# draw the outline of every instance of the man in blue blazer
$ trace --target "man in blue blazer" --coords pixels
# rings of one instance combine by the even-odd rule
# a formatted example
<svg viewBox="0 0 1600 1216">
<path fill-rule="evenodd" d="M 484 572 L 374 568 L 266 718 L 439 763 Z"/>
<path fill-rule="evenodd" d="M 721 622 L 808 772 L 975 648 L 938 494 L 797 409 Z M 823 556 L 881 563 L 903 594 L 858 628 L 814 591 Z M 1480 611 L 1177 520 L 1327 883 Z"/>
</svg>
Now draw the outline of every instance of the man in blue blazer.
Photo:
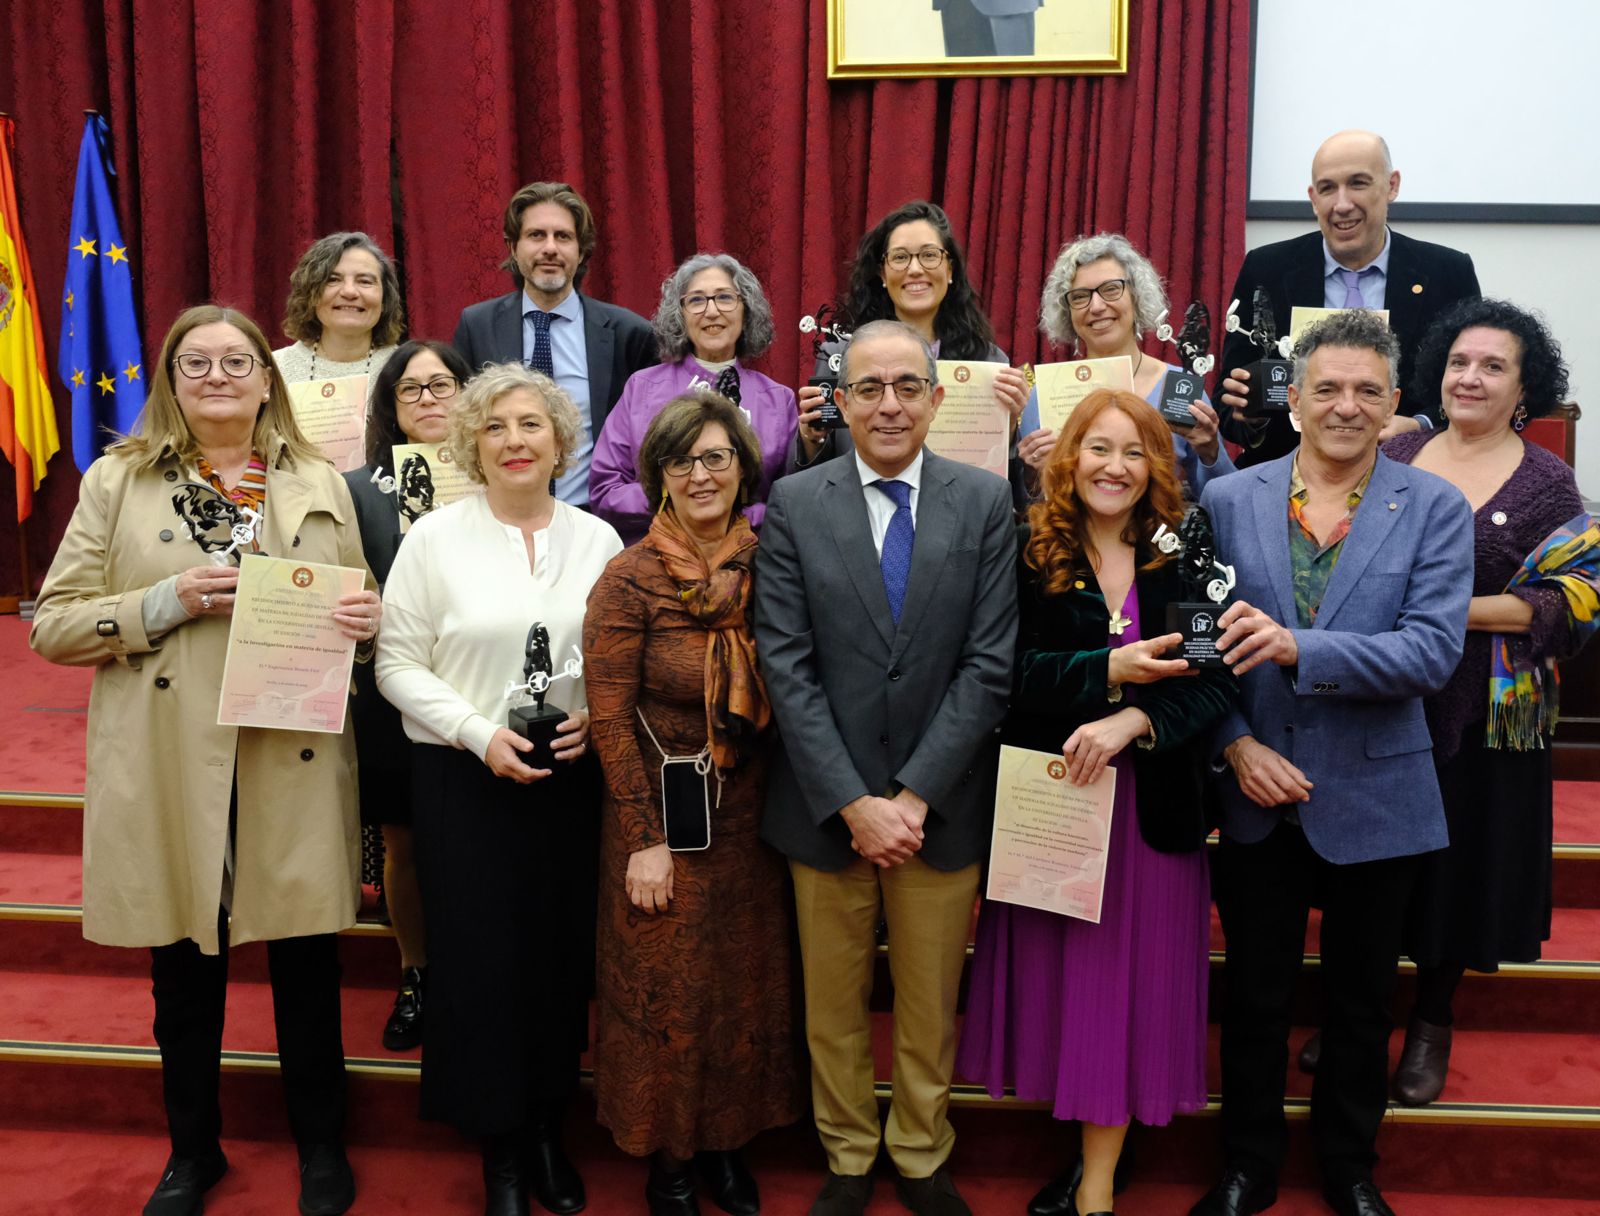
<svg viewBox="0 0 1600 1216">
<path fill-rule="evenodd" d="M 1221 1181 L 1194 1207 L 1192 1216 L 1244 1216 L 1272 1205 L 1288 1141 L 1283 1105 L 1291 1005 L 1313 892 L 1321 906 L 1322 1053 L 1313 1089 L 1312 1125 L 1327 1202 L 1345 1216 L 1393 1216 L 1372 1180 L 1375 1137 L 1386 1107 L 1389 1013 L 1405 909 L 1420 856 L 1448 844 L 1422 700 L 1443 686 L 1460 660 L 1474 569 L 1470 509 L 1461 493 L 1439 477 L 1381 456 L 1377 437 L 1397 406 L 1398 341 L 1371 311 L 1339 314 L 1301 335 L 1290 404 L 1303 430 L 1300 447 L 1288 455 L 1209 484 L 1202 499 L 1215 524 L 1219 557 L 1237 571 L 1236 601 L 1221 617 L 1219 645 L 1239 679 L 1241 705 L 1213 740 L 1221 763 L 1222 839 L 1215 866 L 1215 891 L 1227 945 L 1222 1043 L 1223 1130 L 1227 1165 Z"/>
<path fill-rule="evenodd" d="M 632 373 L 657 361 L 654 334 L 649 322 L 626 308 L 578 293 L 597 243 L 596 222 L 585 200 L 565 182 L 533 182 L 519 189 L 508 204 L 503 223 L 508 255 L 502 266 L 520 279 L 519 291 L 470 305 L 462 311 L 452 344 L 475 373 L 487 363 L 518 362 L 548 375 L 573 398 L 584 426 L 574 458 L 556 484 L 556 496 L 573 505 L 587 508 L 589 471 L 594 441 Z"/>
<path fill-rule="evenodd" d="M 931 350 L 916 331 L 898 321 L 876 321 L 858 328 L 846 348 L 837 398 L 850 428 L 854 451 L 775 482 L 756 559 L 754 632 L 779 737 L 762 820 L 762 837 L 789 859 L 796 897 L 815 1119 L 830 1171 L 810 1216 L 862 1216 L 881 1143 L 895 1166 L 899 1198 L 918 1216 L 971 1216 L 944 1168 L 955 1138 L 947 1115 L 956 1044 L 956 1005 L 982 860 L 987 853 L 995 786 L 996 731 L 1009 699 L 1017 622 L 1014 525 L 1006 480 L 926 451 L 924 441 L 942 395 Z M 886 1127 L 881 1125 L 874 1083 L 869 1004 L 880 906 L 888 927 L 894 1002 L 894 1090 Z"/>
</svg>

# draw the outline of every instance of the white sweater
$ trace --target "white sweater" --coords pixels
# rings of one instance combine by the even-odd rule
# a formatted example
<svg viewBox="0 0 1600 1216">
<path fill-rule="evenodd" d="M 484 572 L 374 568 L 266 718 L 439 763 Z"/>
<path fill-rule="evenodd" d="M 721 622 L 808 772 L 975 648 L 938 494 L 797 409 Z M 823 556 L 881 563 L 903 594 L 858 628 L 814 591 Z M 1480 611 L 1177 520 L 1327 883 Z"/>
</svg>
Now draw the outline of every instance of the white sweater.
<svg viewBox="0 0 1600 1216">
<path fill-rule="evenodd" d="M 422 517 L 412 528 L 397 554 L 384 590 L 384 612 L 375 662 L 379 692 L 400 710 L 406 735 L 414 741 L 469 749 L 482 760 L 496 729 L 507 724 L 506 684 L 521 681 L 528 630 L 537 621 L 548 628 L 555 673 L 579 652 L 587 596 L 608 563 L 623 547 L 616 531 L 606 522 L 558 501 L 550 527 L 535 535 L 536 568 L 530 571 L 523 532 L 494 518 L 485 495 L 473 495 Z M 573 711 L 587 706 L 583 679 L 556 679 L 547 695 L 547 704 Z"/>
</svg>

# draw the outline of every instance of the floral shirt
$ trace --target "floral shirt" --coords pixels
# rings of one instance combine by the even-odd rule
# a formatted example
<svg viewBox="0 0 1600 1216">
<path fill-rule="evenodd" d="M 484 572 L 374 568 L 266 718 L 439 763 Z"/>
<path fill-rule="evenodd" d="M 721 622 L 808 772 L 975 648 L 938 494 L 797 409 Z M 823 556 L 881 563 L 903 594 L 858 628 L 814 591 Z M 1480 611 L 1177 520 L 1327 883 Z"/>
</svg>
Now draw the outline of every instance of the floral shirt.
<svg viewBox="0 0 1600 1216">
<path fill-rule="evenodd" d="M 1376 461 L 1347 496 L 1347 515 L 1335 525 L 1326 541 L 1320 541 L 1306 522 L 1305 509 L 1310 494 L 1300 474 L 1297 455 L 1292 466 L 1288 507 L 1288 528 L 1292 583 L 1299 628 L 1311 628 L 1357 509 L 1370 481 Z"/>
</svg>

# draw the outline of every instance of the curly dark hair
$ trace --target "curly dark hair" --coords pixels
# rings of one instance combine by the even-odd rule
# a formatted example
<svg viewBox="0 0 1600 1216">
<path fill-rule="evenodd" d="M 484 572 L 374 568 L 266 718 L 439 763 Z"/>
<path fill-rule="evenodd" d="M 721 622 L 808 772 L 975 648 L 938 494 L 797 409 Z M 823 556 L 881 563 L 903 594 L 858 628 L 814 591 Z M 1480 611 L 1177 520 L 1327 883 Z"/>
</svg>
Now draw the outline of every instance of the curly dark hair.
<svg viewBox="0 0 1600 1216">
<path fill-rule="evenodd" d="M 313 242 L 304 253 L 291 274 L 290 287 L 282 329 L 291 340 L 310 343 L 321 338 L 322 325 L 316 314 L 316 308 L 329 279 L 346 251 L 356 249 L 370 253 L 379 265 L 382 290 L 382 307 L 370 338 L 373 349 L 395 344 L 404 330 L 405 320 L 397 270 L 391 257 L 367 234 L 353 231 L 332 233 Z"/>
<path fill-rule="evenodd" d="M 915 199 L 891 211 L 862 237 L 839 310 L 845 328 L 854 328 L 875 320 L 895 319 L 895 310 L 881 279 L 890 233 L 900 225 L 924 220 L 934 227 L 948 256 L 952 280 L 935 318 L 934 327 L 943 359 L 985 360 L 995 335 L 978 295 L 968 279 L 963 252 L 952 232 L 948 215 L 937 204 Z"/>
<path fill-rule="evenodd" d="M 1170 559 L 1151 542 L 1159 524 L 1175 530 L 1182 521 L 1185 507 L 1170 432 L 1158 412 L 1143 398 L 1126 391 L 1103 389 L 1090 394 L 1073 409 L 1043 472 L 1044 496 L 1029 508 L 1030 535 L 1023 551 L 1027 566 L 1040 574 L 1040 588 L 1047 596 L 1066 592 L 1091 548 L 1082 529 L 1082 505 L 1076 493 L 1075 476 L 1082 440 L 1095 420 L 1108 410 L 1116 409 L 1128 416 L 1138 430 L 1150 465 L 1146 493 L 1135 503 L 1122 537 L 1133 548 L 1140 571 L 1155 570 Z"/>
<path fill-rule="evenodd" d="M 1478 326 L 1510 333 L 1518 343 L 1523 394 L 1521 403 L 1530 419 L 1550 414 L 1568 399 L 1569 375 L 1561 350 L 1542 317 L 1501 299 L 1472 298 L 1459 301 L 1439 316 L 1425 334 L 1418 346 L 1411 390 L 1430 397 L 1440 391 L 1449 352 L 1462 331 Z"/>
<path fill-rule="evenodd" d="M 417 354 L 427 351 L 436 355 L 464 389 L 472 373 L 466 362 L 453 346 L 443 342 L 412 339 L 399 346 L 385 363 L 374 379 L 365 435 L 364 452 L 368 469 L 390 464 L 392 446 L 410 442 L 398 426 L 395 386 L 404 376 L 409 363 Z"/>
</svg>

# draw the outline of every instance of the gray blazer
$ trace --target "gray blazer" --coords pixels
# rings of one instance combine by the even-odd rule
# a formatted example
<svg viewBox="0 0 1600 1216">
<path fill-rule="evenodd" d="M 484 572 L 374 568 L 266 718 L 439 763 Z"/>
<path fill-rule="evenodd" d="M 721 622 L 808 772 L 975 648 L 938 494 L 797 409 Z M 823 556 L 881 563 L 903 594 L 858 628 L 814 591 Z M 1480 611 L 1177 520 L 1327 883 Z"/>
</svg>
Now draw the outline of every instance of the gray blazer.
<svg viewBox="0 0 1600 1216">
<path fill-rule="evenodd" d="M 858 797 L 910 788 L 930 803 L 921 858 L 939 870 L 960 869 L 986 855 L 994 797 L 995 734 L 1008 706 L 1017 622 L 1014 530 L 1007 485 L 993 475 L 927 452 L 923 467 L 909 586 L 899 628 L 892 621 L 855 460 L 846 457 L 779 480 L 773 486 L 756 561 L 754 636 L 780 736 L 762 822 L 762 837 L 784 854 L 815 869 L 840 870 L 853 859 L 849 831 L 837 811 Z"/>
</svg>

